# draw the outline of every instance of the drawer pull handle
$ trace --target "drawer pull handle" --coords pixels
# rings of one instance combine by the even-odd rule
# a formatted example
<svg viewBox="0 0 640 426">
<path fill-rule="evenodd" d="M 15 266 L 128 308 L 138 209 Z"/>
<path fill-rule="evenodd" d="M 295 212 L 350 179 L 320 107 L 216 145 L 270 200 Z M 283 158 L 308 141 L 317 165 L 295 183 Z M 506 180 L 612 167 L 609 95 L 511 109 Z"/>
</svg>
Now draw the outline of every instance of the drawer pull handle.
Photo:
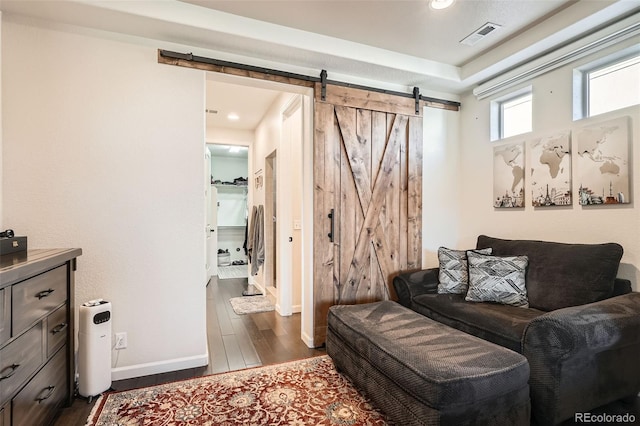
<svg viewBox="0 0 640 426">
<path fill-rule="evenodd" d="M 0 373 L 4 373 L 5 370 L 10 369 L 9 373 L 8 374 L 0 376 L 0 381 L 3 380 L 7 379 L 14 375 L 17 370 L 20 366 L 20 364 L 11 364 L 13 365 L 7 367 L 0 372 Z"/>
<path fill-rule="evenodd" d="M 40 291 L 42 292 L 37 293 L 35 297 L 36 297 L 39 299 L 41 299 L 48 296 L 54 292 L 56 290 L 52 289 L 47 289 L 49 290 Z"/>
<path fill-rule="evenodd" d="M 37 397 L 35 400 L 39 403 L 41 403 L 52 396 L 54 394 L 55 390 L 55 386 L 51 385 L 43 389 L 43 391 L 47 391 L 47 394 L 41 397 Z"/>
<path fill-rule="evenodd" d="M 64 323 L 61 323 L 54 327 L 51 331 L 52 334 L 54 335 L 60 332 L 61 332 L 67 328 L 68 324 Z"/>
</svg>

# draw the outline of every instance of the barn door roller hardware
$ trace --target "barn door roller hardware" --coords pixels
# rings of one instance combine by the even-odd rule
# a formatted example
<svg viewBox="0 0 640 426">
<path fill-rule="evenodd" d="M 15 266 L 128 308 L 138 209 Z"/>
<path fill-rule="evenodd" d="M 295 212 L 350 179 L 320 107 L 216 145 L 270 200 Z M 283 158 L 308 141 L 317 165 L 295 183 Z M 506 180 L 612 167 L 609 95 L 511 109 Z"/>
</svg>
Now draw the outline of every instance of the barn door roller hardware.
<svg viewBox="0 0 640 426">
<path fill-rule="evenodd" d="M 414 88 L 413 93 L 399 92 L 378 88 L 353 84 L 339 81 L 327 80 L 327 70 L 322 70 L 319 77 L 315 77 L 249 65 L 204 57 L 196 56 L 191 53 L 183 53 L 175 52 L 159 49 L 159 62 L 192 67 L 201 69 L 203 68 L 191 65 L 177 64 L 173 62 L 160 59 L 162 58 L 185 61 L 197 64 L 206 64 L 222 68 L 231 68 L 246 71 L 250 73 L 259 73 L 308 82 L 321 84 L 321 99 L 326 100 L 326 87 L 328 84 L 387 94 L 396 96 L 414 98 L 416 99 L 416 114 L 419 114 L 418 102 L 422 101 L 430 103 L 436 106 L 457 111 L 460 106 L 459 102 L 423 96 Z M 220 72 L 220 70 L 213 69 L 211 70 Z"/>
<path fill-rule="evenodd" d="M 413 94 L 415 101 L 415 114 L 418 115 L 419 115 L 420 111 L 420 96 L 419 89 L 418 87 L 414 87 L 413 90 Z"/>
<path fill-rule="evenodd" d="M 326 94 L 327 76 L 327 72 L 326 70 L 322 70 L 320 74 L 321 90 L 321 99 L 322 101 L 326 101 Z"/>
</svg>

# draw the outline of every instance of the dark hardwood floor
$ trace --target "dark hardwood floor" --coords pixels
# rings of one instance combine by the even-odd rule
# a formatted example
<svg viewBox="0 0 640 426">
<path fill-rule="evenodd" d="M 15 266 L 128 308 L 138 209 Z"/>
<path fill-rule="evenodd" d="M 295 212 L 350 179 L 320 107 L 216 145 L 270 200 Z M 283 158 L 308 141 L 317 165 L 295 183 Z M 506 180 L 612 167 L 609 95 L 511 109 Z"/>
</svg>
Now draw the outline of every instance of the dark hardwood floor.
<svg viewBox="0 0 640 426">
<path fill-rule="evenodd" d="M 112 384 L 113 390 L 125 390 L 218 373 L 278 363 L 320 355 L 325 353 L 324 349 L 310 349 L 301 341 L 300 314 L 295 314 L 289 317 L 282 317 L 273 312 L 243 315 L 236 315 L 229 302 L 229 298 L 242 296 L 242 292 L 247 286 L 247 279 L 229 279 L 219 280 L 214 276 L 207 287 L 207 327 L 209 354 L 209 366 L 184 370 L 117 381 Z M 56 426 L 84 426 L 95 402 L 89 403 L 84 399 L 77 397 L 72 406 L 64 409 L 54 424 Z"/>
</svg>

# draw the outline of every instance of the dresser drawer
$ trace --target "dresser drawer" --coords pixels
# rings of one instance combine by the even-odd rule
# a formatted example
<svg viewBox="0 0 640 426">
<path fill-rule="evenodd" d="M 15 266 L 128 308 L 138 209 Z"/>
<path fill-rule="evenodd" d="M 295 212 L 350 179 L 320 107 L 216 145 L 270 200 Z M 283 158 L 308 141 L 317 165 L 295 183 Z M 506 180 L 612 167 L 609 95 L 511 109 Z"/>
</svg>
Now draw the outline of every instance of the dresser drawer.
<svg viewBox="0 0 640 426">
<path fill-rule="evenodd" d="M 13 286 L 12 293 L 12 309 L 13 313 L 12 326 L 12 336 L 17 335 L 29 326 L 35 321 L 52 311 L 66 301 L 66 291 L 67 269 L 65 265 L 29 279 Z"/>
<path fill-rule="evenodd" d="M 1 410 L 0 408 L 0 426 L 10 426 L 11 424 L 11 408 L 10 404 L 6 404 Z"/>
<path fill-rule="evenodd" d="M 11 336 L 11 287 L 7 287 L 0 290 L 0 345 L 4 344 Z"/>
<path fill-rule="evenodd" d="M 47 317 L 47 357 L 51 357 L 59 348 L 65 344 L 68 326 L 66 314 L 67 310 L 67 306 L 63 305 Z"/>
<path fill-rule="evenodd" d="M 23 385 L 28 378 L 35 372 L 44 361 L 43 350 L 43 325 L 41 321 L 35 325 L 25 333 L 5 347 L 0 352 L 0 391 L 1 399 L 0 403 L 7 401 L 18 388 Z"/>
<path fill-rule="evenodd" d="M 12 405 L 13 425 L 23 425 L 28 426 L 48 424 L 56 413 L 57 409 L 63 404 L 66 396 L 67 388 L 66 360 L 65 355 L 66 351 L 63 349 L 58 352 L 45 366 L 13 400 Z"/>
</svg>

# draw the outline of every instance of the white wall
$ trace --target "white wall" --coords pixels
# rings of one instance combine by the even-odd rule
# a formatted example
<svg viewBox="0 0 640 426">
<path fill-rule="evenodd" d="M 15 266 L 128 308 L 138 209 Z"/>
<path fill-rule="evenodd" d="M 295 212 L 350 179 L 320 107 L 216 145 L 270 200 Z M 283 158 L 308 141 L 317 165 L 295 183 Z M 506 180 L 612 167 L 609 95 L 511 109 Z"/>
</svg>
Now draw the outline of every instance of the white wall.
<svg viewBox="0 0 640 426">
<path fill-rule="evenodd" d="M 3 120 L 2 107 L 2 102 L 0 102 L 0 229 L 4 231 L 3 206 L 4 205 L 3 198 L 3 177 L 4 173 L 3 158 L 3 130 L 2 124 Z M 2 13 L 0 10 L 0 47 L 2 43 Z M 0 71 L 0 100 L 2 99 L 2 74 Z M 0 49 L 0 70 L 2 69 L 2 49 Z"/>
<path fill-rule="evenodd" d="M 253 143 L 254 137 L 254 132 L 250 130 L 245 130 L 214 127 L 207 127 L 206 132 L 206 137 L 207 143 L 213 144 L 249 146 Z"/>
<path fill-rule="evenodd" d="M 265 160 L 272 152 L 280 147 L 282 111 L 285 105 L 289 102 L 293 95 L 290 93 L 282 93 L 271 106 L 255 130 L 255 142 L 252 147 L 251 154 L 252 161 L 250 165 L 249 176 L 253 179 L 258 171 L 262 170 L 263 178 L 266 170 Z M 263 179 L 263 186 L 259 188 L 253 188 L 252 206 L 265 205 L 266 196 L 264 191 L 268 189 L 267 181 Z M 260 269 L 258 274 L 254 278 L 256 284 L 263 288 L 265 284 L 264 272 L 265 264 Z M 278 150 L 277 165 L 280 174 L 284 170 L 282 162 L 284 158 Z M 265 228 L 268 224 L 267 219 L 265 216 Z M 279 174 L 278 181 L 284 181 L 283 180 Z"/>
<path fill-rule="evenodd" d="M 640 171 L 640 151 L 639 147 L 640 123 L 640 107 L 634 107 L 576 122 L 572 122 L 572 69 L 630 44 L 625 43 L 540 76 L 521 85 L 533 85 L 533 133 L 500 142 L 520 141 L 562 130 L 575 130 L 587 124 L 627 115 L 632 118 L 631 134 L 633 139 L 630 162 L 633 180 L 632 204 L 617 206 L 579 206 L 576 195 L 581 182 L 576 177 L 575 159 L 577 155 L 575 139 L 573 143 L 573 205 L 567 208 L 533 208 L 528 198 L 525 209 L 493 209 L 492 204 L 493 156 L 492 149 L 498 143 L 491 143 L 489 137 L 490 115 L 490 99 L 478 101 L 471 93 L 462 98 L 459 157 L 459 175 L 460 203 L 457 248 L 474 247 L 478 234 L 487 234 L 495 237 L 537 239 L 578 243 L 616 242 L 624 246 L 624 254 L 618 276 L 630 279 L 635 290 L 639 290 L 640 272 L 640 186 L 638 178 Z M 531 182 L 525 179 L 525 194 L 531 194 Z M 446 221 L 440 220 L 436 227 L 447 225 Z"/>
<path fill-rule="evenodd" d="M 302 96 L 283 92 L 273 103 L 256 129 L 255 134 L 255 142 L 252 152 L 253 161 L 249 175 L 254 176 L 256 171 L 262 169 L 266 174 L 265 158 L 277 149 L 277 173 L 278 233 L 277 238 L 279 243 L 277 256 L 278 266 L 278 280 L 292 282 L 291 291 L 283 291 L 283 287 L 278 284 L 279 299 L 276 308 L 281 315 L 289 315 L 294 312 L 300 312 L 302 308 L 302 230 L 294 230 L 294 220 L 302 222 L 302 133 L 303 132 Z M 266 205 L 266 196 L 265 191 L 269 189 L 265 178 L 265 186 L 254 190 L 253 205 Z M 266 285 L 264 273 L 266 268 L 262 267 L 254 280 L 261 288 Z M 283 113 L 293 105 L 293 109 L 299 107 L 288 120 L 287 126 L 283 125 Z M 292 243 L 287 242 L 289 237 L 293 238 Z M 265 226 L 269 225 L 265 219 Z"/>
<path fill-rule="evenodd" d="M 460 124 L 460 112 L 424 107 L 423 112 L 424 116 L 423 125 L 423 207 L 422 211 L 423 263 L 424 267 L 438 267 L 437 250 L 439 246 L 455 247 L 459 238 L 460 204 L 460 185 L 459 160 L 460 156 L 458 131 Z"/>
<path fill-rule="evenodd" d="M 2 99 L 4 120 L 3 221 L 29 237 L 29 247 L 82 247 L 76 278 L 76 305 L 98 296 L 113 303 L 113 332 L 128 332 L 128 348 L 119 351 L 113 377 L 117 379 L 207 364 L 203 183 L 204 99 L 205 83 L 204 72 L 157 64 L 157 49 L 129 42 L 125 38 L 109 39 L 105 33 L 82 31 L 67 32 L 32 26 L 4 18 L 2 26 Z"/>
<path fill-rule="evenodd" d="M 290 154 L 289 163 L 290 179 L 288 187 L 291 199 L 291 210 L 289 218 L 294 224 L 290 230 L 293 240 L 291 244 L 291 257 L 290 261 L 292 289 L 291 295 L 292 313 L 299 313 L 302 308 L 302 285 L 304 281 L 302 275 L 302 252 L 303 248 L 302 233 L 302 204 L 303 188 L 302 184 L 303 178 L 302 168 L 303 154 L 303 112 L 302 97 L 295 99 L 296 104 L 292 106 L 294 110 L 283 124 L 283 141 L 289 144 Z"/>
</svg>

